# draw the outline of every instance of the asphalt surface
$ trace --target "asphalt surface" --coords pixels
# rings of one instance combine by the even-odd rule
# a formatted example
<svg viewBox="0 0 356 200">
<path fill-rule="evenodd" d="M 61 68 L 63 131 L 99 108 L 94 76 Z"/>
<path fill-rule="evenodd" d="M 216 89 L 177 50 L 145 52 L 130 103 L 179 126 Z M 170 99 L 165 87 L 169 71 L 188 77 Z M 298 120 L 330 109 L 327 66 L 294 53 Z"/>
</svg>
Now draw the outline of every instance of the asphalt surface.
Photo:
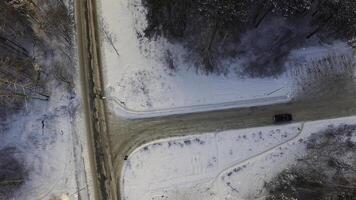
<svg viewBox="0 0 356 200">
<path fill-rule="evenodd" d="M 83 0 L 76 3 L 77 26 L 82 83 L 84 87 L 86 119 L 90 132 L 88 133 L 92 143 L 92 162 L 97 172 L 93 175 L 96 180 L 96 199 L 120 199 L 120 178 L 122 165 L 125 161 L 124 157 L 139 146 L 150 141 L 167 137 L 216 131 L 273 125 L 273 115 L 281 113 L 292 113 L 294 122 L 312 121 L 316 120 L 356 115 L 356 86 L 352 78 L 347 80 L 342 79 L 329 80 L 330 82 L 307 92 L 308 95 L 301 98 L 295 98 L 291 102 L 264 106 L 242 108 L 187 114 L 141 119 L 126 119 L 115 115 L 108 110 L 105 101 L 100 98 L 104 93 L 103 88 L 103 78 L 101 72 L 100 38 L 96 4 L 96 0 Z"/>
<path fill-rule="evenodd" d="M 101 59 L 99 48 L 97 23 L 96 8 L 96 0 L 82 0 L 80 1 L 75 1 L 75 10 L 79 60 L 80 66 L 80 75 L 83 91 L 83 108 L 85 115 L 85 119 L 87 126 L 89 143 L 91 147 L 90 149 L 92 157 L 89 159 L 94 170 L 92 176 L 95 194 L 94 195 L 96 200 L 118 199 L 117 196 L 115 180 L 115 172 L 112 168 L 111 157 L 111 153 L 109 145 L 108 132 L 106 126 L 106 106 L 100 97 L 102 92 L 102 81 L 100 67 Z"/>
</svg>

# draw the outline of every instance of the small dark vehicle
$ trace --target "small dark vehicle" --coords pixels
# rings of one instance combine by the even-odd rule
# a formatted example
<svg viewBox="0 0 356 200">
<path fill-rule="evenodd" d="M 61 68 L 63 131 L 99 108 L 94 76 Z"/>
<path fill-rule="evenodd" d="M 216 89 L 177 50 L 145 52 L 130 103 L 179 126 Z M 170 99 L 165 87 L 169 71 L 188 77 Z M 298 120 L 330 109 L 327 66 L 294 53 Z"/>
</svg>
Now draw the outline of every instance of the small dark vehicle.
<svg viewBox="0 0 356 200">
<path fill-rule="evenodd" d="M 293 114 L 286 113 L 284 114 L 280 114 L 274 115 L 274 117 L 273 118 L 275 123 L 282 123 L 291 122 L 293 120 L 292 115 Z"/>
</svg>

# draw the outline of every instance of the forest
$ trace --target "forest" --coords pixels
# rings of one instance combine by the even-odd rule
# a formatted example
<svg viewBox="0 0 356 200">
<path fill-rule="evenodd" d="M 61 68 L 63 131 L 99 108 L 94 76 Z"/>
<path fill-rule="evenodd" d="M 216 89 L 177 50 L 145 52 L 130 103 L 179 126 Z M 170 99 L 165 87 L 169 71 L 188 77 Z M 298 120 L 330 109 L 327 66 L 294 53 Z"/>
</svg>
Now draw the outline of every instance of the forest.
<svg viewBox="0 0 356 200">
<path fill-rule="evenodd" d="M 356 33 L 356 0 L 350 0 L 258 0 L 182 0 L 178 1 L 162 0 L 143 0 L 143 4 L 147 9 L 147 16 L 148 25 L 142 36 L 153 40 L 160 36 L 167 38 L 170 42 L 183 44 L 195 58 L 195 65 L 198 69 L 208 73 L 218 73 L 224 70 L 221 61 L 226 59 L 247 58 L 243 65 L 242 74 L 251 77 L 270 77 L 277 76 L 285 71 L 283 64 L 291 50 L 298 48 L 321 44 L 339 40 L 351 43 Z"/>
<path fill-rule="evenodd" d="M 36 110 L 36 107 L 45 107 L 48 105 L 52 92 L 50 88 L 55 88 L 54 84 L 66 84 L 69 92 L 73 87 L 72 73 L 74 68 L 73 55 L 73 41 L 74 15 L 67 3 L 62 0 L 49 1 L 47 0 L 4 0 L 0 2 L 0 119 L 0 134 L 3 139 L 1 144 L 5 145 L 9 142 L 5 138 L 8 130 L 8 126 L 12 124 L 13 116 L 21 116 L 30 111 Z M 19 189 L 24 183 L 29 174 L 28 169 L 24 164 L 24 158 L 19 157 L 19 151 L 16 146 L 11 146 L 0 149 L 0 199 L 12 199 L 13 193 Z M 13 133 L 15 138 L 21 133 Z"/>
<path fill-rule="evenodd" d="M 72 10 L 71 12 L 62 0 L 56 1 L 32 0 L 6 0 L 0 2 L 0 102 L 0 118 L 2 122 L 9 115 L 17 111 L 26 106 L 27 102 L 33 99 L 41 101 L 47 101 L 50 97 L 51 91 L 48 91 L 46 84 L 53 78 L 66 82 L 70 85 L 71 81 L 70 73 L 66 72 L 65 61 L 70 62 L 72 49 L 72 39 L 74 22 Z M 66 56 L 69 59 L 59 59 Z"/>
</svg>

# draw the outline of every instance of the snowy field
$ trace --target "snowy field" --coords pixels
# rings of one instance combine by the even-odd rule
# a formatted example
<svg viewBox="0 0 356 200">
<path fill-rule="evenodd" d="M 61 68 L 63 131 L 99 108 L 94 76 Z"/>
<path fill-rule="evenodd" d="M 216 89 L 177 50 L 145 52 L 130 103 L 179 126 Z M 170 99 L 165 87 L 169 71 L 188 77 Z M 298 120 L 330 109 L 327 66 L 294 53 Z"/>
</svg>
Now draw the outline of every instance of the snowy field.
<svg viewBox="0 0 356 200">
<path fill-rule="evenodd" d="M 99 14 L 102 27 L 102 48 L 105 85 L 105 97 L 108 101 L 111 109 L 115 114 L 126 117 L 146 117 L 179 113 L 187 113 L 199 111 L 214 110 L 224 108 L 241 107 L 289 101 L 294 96 L 295 83 L 294 79 L 303 75 L 302 71 L 306 71 L 306 63 L 312 63 L 329 56 L 350 55 L 352 51 L 346 44 L 339 42 L 333 44 L 294 50 L 290 55 L 286 65 L 298 65 L 297 69 L 286 72 L 277 78 L 242 78 L 231 70 L 224 75 L 207 75 L 196 72 L 194 65 L 185 59 L 188 53 L 184 47 L 177 44 L 173 44 L 160 37 L 153 41 L 141 36 L 146 26 L 145 11 L 139 0 L 108 0 L 102 1 L 98 0 Z M 244 58 L 233 60 L 227 60 L 223 63 L 227 69 L 231 65 L 235 66 Z M 168 66 L 172 64 L 178 68 L 172 71 Z M 169 61 L 167 61 L 167 50 L 169 53 Z"/>
<path fill-rule="evenodd" d="M 172 200 L 223 199 L 227 200 L 264 199 L 266 192 L 264 188 L 265 184 L 273 179 L 277 174 L 291 166 L 305 154 L 308 141 L 313 134 L 331 127 L 346 124 L 355 124 L 356 117 L 349 117 L 330 120 L 300 123 L 285 125 L 226 131 L 159 140 L 142 146 L 130 154 L 124 165 L 121 178 L 121 190 L 122 198 L 126 200 L 160 200 L 167 199 Z M 350 141 L 356 142 L 355 132 Z"/>
</svg>

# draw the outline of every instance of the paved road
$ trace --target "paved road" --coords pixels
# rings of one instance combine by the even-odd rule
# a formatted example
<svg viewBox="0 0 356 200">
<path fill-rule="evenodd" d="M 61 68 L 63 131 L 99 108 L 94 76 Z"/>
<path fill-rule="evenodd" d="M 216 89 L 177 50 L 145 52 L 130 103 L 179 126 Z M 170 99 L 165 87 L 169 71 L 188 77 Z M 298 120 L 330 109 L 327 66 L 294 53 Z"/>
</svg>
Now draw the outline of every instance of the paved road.
<svg viewBox="0 0 356 200">
<path fill-rule="evenodd" d="M 124 157 L 141 144 L 160 138 L 205 132 L 263 126 L 271 125 L 273 115 L 279 113 L 292 113 L 295 121 L 308 121 L 354 115 L 356 111 L 356 95 L 354 83 L 341 80 L 328 80 L 332 82 L 310 92 L 308 98 L 296 99 L 288 103 L 263 106 L 224 110 L 180 115 L 132 120 L 125 119 L 114 115 L 107 109 L 106 104 L 100 97 L 103 93 L 102 88 L 101 62 L 99 32 L 97 21 L 95 0 L 82 0 L 76 4 L 78 31 L 78 37 L 81 67 L 82 83 L 85 87 L 84 93 L 87 98 L 85 106 L 87 117 L 87 122 L 90 129 L 93 157 L 92 162 L 98 172 L 94 175 L 97 180 L 97 199 L 119 199 L 120 193 L 118 189 L 120 185 L 119 180 Z"/>
<path fill-rule="evenodd" d="M 92 174 L 95 190 L 95 199 L 99 200 L 118 199 L 117 196 L 115 180 L 115 171 L 112 170 L 111 155 L 109 144 L 108 133 L 106 125 L 106 116 L 105 112 L 106 108 L 104 103 L 100 98 L 102 82 L 100 67 L 101 59 L 99 48 L 96 9 L 96 0 L 83 0 L 75 2 L 77 36 L 78 44 L 81 82 L 83 86 L 83 92 L 82 90 L 84 104 L 83 107 L 86 119 L 85 120 L 88 127 L 88 137 L 90 141 L 88 141 L 91 146 L 90 152 L 92 156 L 91 161 L 94 170 L 94 174 Z"/>
<path fill-rule="evenodd" d="M 356 112 L 356 96 L 354 91 L 350 90 L 346 92 L 341 89 L 332 96 L 306 99 L 302 101 L 296 101 L 288 103 L 263 106 L 208 112 L 148 119 L 136 120 L 125 120 L 113 115 L 108 115 L 109 123 L 110 137 L 112 142 L 111 147 L 113 154 L 113 163 L 116 170 L 120 169 L 123 157 L 138 146 L 155 139 L 172 136 L 177 136 L 189 134 L 196 134 L 204 132 L 244 128 L 273 125 L 273 115 L 280 113 L 292 113 L 295 122 L 309 121 L 332 118 L 354 115 Z"/>
</svg>

